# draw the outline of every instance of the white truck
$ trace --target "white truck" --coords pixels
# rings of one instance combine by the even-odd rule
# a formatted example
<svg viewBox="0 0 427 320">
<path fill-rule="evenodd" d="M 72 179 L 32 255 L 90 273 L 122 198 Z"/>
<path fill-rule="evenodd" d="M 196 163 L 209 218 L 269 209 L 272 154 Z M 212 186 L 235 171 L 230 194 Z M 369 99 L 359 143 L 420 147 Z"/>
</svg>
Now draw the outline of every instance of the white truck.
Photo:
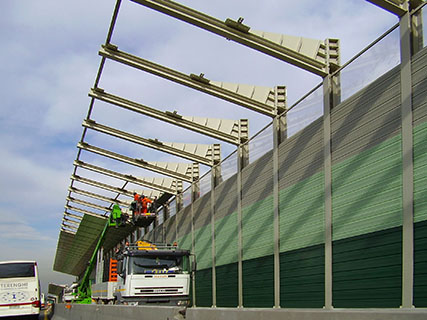
<svg viewBox="0 0 427 320">
<path fill-rule="evenodd" d="M 195 264 L 194 255 L 192 263 L 190 261 L 191 254 L 189 250 L 178 249 L 176 245 L 154 244 L 147 241 L 137 241 L 136 244 L 125 247 L 123 251 L 118 257 L 118 273 L 117 282 L 103 282 L 92 285 L 92 299 L 98 302 L 109 303 L 134 305 L 155 304 L 183 306 L 188 306 L 190 303 L 190 286 L 193 272 L 195 271 Z"/>
</svg>

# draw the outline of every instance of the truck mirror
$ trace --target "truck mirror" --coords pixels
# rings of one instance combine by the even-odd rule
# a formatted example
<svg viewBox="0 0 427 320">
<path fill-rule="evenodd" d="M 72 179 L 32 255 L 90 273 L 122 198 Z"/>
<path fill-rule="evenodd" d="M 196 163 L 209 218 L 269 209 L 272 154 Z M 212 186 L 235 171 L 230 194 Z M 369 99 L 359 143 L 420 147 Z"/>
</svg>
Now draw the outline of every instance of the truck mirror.
<svg viewBox="0 0 427 320">
<path fill-rule="evenodd" d="M 193 259 L 191 266 L 191 272 L 196 272 L 197 270 L 197 262 L 194 260 Z"/>
</svg>

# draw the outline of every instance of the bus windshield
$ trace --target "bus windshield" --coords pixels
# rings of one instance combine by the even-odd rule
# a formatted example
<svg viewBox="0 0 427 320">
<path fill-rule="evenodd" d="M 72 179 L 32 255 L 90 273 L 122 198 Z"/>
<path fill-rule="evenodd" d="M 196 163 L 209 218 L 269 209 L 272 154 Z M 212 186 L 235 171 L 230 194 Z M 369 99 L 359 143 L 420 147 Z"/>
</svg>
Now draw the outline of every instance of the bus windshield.
<svg viewBox="0 0 427 320">
<path fill-rule="evenodd" d="M 130 268 L 131 274 L 159 273 L 184 273 L 188 271 L 189 260 L 187 256 L 145 256 L 143 257 L 139 256 L 135 256 L 130 258 Z"/>
<path fill-rule="evenodd" d="M 35 272 L 34 263 L 9 263 L 5 264 L 0 264 L 0 278 L 8 278 L 29 277 L 35 277 Z"/>
</svg>

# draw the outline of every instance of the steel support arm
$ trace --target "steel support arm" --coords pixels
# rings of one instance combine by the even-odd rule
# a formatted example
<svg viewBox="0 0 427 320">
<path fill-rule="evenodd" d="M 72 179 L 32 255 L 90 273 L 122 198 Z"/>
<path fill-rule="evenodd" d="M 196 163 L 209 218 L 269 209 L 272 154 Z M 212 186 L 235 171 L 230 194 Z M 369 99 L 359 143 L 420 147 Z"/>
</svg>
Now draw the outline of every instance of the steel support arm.
<svg viewBox="0 0 427 320">
<path fill-rule="evenodd" d="M 64 221 L 62 224 L 62 227 L 72 229 L 76 231 L 78 230 L 78 227 L 70 225 L 67 225 Z"/>
<path fill-rule="evenodd" d="M 313 58 L 281 45 L 250 32 L 248 27 L 242 24 L 240 19 L 236 22 L 228 19 L 224 22 L 192 9 L 175 2 L 167 0 L 132 0 L 132 1 L 153 9 L 206 30 L 254 49 L 308 71 L 323 77 L 327 75 L 326 69 L 326 64 Z"/>
<path fill-rule="evenodd" d="M 116 137 L 122 139 L 145 146 L 153 149 L 171 154 L 191 161 L 200 163 L 204 164 L 208 166 L 212 166 L 213 164 L 211 160 L 198 154 L 187 152 L 183 150 L 175 148 L 172 146 L 157 140 L 143 138 L 105 125 L 99 124 L 92 120 L 84 120 L 82 125 L 87 128 Z"/>
<path fill-rule="evenodd" d="M 153 118 L 202 134 L 212 137 L 216 139 L 236 145 L 239 145 L 239 140 L 237 134 L 228 133 L 205 126 L 193 121 L 185 119 L 184 117 L 174 112 L 163 112 L 123 98 L 110 94 L 104 92 L 104 90 L 98 88 L 96 89 L 90 89 L 89 96 L 102 101 L 127 109 Z M 239 122 L 235 121 L 236 125 Z"/>
<path fill-rule="evenodd" d="M 203 77 L 203 74 L 199 75 L 187 75 L 160 65 L 122 51 L 118 50 L 116 46 L 111 45 L 109 46 L 103 46 L 99 52 L 100 55 L 104 57 L 124 64 L 163 78 L 180 84 L 200 91 L 230 102 L 271 117 L 274 117 L 274 110 L 273 106 L 266 103 L 237 93 L 223 88 L 212 83 L 207 79 Z"/>
<path fill-rule="evenodd" d="M 177 194 L 177 191 L 173 183 L 169 184 L 172 186 L 170 188 L 160 184 L 150 182 L 143 179 L 140 179 L 133 176 L 120 173 L 90 164 L 83 162 L 79 160 L 75 160 L 74 165 L 84 169 L 99 173 L 108 176 L 123 180 L 124 181 L 146 187 L 163 192 L 173 194 Z"/>
<path fill-rule="evenodd" d="M 148 170 L 169 176 L 176 179 L 192 182 L 192 176 L 185 174 L 159 166 L 154 162 L 148 162 L 142 159 L 135 159 L 107 150 L 84 143 L 80 142 L 77 146 L 78 148 L 110 158 L 116 160 L 126 163 Z M 181 163 L 177 164 L 188 168 L 193 164 Z"/>
<path fill-rule="evenodd" d="M 130 204 L 130 202 L 127 202 L 112 198 L 107 197 L 94 193 L 84 190 L 79 189 L 74 187 L 69 187 L 69 191 L 73 193 L 74 193 L 88 197 L 99 200 L 109 203 L 116 203 L 122 206 L 124 206 L 128 207 Z"/>
<path fill-rule="evenodd" d="M 111 210 L 109 207 L 106 207 L 96 204 L 86 201 L 68 196 L 66 199 L 67 201 L 86 206 L 97 209 L 103 211 L 107 211 L 107 212 Z"/>
<path fill-rule="evenodd" d="M 83 214 L 87 214 L 87 215 L 99 218 L 103 218 L 105 217 L 97 213 L 87 210 L 80 208 L 74 207 L 68 204 L 64 206 L 64 208 L 73 211 L 78 212 Z M 69 214 L 66 210 L 65 214 Z"/>
<path fill-rule="evenodd" d="M 65 229 L 65 228 L 62 224 L 60 230 L 65 233 L 67 233 L 74 236 L 76 233 L 75 231 Z M 59 249 L 56 250 L 59 251 Z"/>
<path fill-rule="evenodd" d="M 81 221 L 83 217 L 81 216 L 76 215 L 68 212 L 68 211 L 65 210 L 64 212 L 64 216 L 66 215 L 73 218 L 77 220 L 80 220 Z"/>
<path fill-rule="evenodd" d="M 78 226 L 80 222 L 69 219 L 65 217 L 63 217 L 62 221 L 67 223 L 71 223 L 77 226 Z"/>
<path fill-rule="evenodd" d="M 86 178 L 76 175 L 72 175 L 71 178 L 74 181 L 97 187 L 98 188 L 124 195 L 129 197 L 133 197 L 133 192 L 106 184 Z M 107 208 L 107 210 L 111 210 L 109 209 Z"/>
<path fill-rule="evenodd" d="M 404 15 L 407 11 L 402 5 L 405 1 L 395 0 L 366 0 L 369 2 L 390 12 L 400 17 Z"/>
</svg>

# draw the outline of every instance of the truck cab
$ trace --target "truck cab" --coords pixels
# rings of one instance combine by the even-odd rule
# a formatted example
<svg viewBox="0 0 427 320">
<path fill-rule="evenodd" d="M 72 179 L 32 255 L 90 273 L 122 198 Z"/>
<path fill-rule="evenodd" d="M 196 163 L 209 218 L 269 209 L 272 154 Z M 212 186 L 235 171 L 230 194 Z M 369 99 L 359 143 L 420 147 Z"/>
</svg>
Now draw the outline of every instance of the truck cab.
<svg viewBox="0 0 427 320">
<path fill-rule="evenodd" d="M 190 258 L 191 254 L 189 250 L 178 249 L 176 246 L 161 244 L 154 244 L 144 241 L 139 241 L 136 245 L 127 247 L 119 258 L 118 263 L 118 278 L 114 294 L 117 304 L 124 304 L 138 305 L 149 304 L 156 304 L 186 306 L 190 303 L 189 298 L 191 278 L 195 263 L 190 263 Z"/>
</svg>

